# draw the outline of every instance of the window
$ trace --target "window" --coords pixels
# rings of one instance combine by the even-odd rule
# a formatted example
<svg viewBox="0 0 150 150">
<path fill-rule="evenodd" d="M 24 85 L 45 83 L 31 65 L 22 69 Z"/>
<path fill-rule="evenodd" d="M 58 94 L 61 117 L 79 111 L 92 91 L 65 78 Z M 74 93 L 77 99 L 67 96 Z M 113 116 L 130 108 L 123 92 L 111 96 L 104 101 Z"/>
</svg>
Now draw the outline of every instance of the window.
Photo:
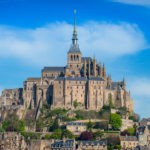
<svg viewBox="0 0 150 150">
<path fill-rule="evenodd" d="M 77 59 L 79 62 L 79 56 L 77 54 Z"/>
<path fill-rule="evenodd" d="M 71 54 L 71 61 L 73 61 L 73 56 Z"/>
</svg>

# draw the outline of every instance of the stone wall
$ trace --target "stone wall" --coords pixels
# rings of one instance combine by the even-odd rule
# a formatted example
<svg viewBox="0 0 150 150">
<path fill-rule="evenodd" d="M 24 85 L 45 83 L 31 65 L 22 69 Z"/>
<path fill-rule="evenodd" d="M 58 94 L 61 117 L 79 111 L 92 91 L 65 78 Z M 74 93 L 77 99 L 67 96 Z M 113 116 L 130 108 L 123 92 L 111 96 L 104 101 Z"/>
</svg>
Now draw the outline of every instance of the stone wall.
<svg viewBox="0 0 150 150">
<path fill-rule="evenodd" d="M 23 136 L 22 137 L 19 133 L 13 132 L 8 132 L 6 133 L 0 133 L 0 150 L 26 150 L 27 146 Z"/>
<path fill-rule="evenodd" d="M 51 142 L 52 144 L 53 140 L 31 140 L 28 147 L 29 147 L 29 150 L 51 150 L 50 146 L 51 148 Z"/>
</svg>

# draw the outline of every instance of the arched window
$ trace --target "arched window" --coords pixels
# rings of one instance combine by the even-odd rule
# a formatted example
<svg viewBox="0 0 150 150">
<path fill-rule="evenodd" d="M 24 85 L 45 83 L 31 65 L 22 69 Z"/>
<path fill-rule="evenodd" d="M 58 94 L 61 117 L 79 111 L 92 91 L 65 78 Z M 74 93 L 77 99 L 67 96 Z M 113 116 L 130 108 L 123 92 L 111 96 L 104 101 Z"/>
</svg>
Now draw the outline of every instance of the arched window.
<svg viewBox="0 0 150 150">
<path fill-rule="evenodd" d="M 73 56 L 71 54 L 71 61 L 73 61 Z"/>
<path fill-rule="evenodd" d="M 77 54 L 77 61 L 79 61 L 79 56 Z"/>
</svg>

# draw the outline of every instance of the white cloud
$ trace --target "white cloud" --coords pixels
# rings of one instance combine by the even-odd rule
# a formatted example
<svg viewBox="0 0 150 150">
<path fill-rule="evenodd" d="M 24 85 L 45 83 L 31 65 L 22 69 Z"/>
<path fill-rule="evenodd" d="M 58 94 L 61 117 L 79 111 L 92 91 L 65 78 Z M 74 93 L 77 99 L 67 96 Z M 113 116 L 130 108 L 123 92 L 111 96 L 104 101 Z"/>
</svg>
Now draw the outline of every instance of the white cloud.
<svg viewBox="0 0 150 150">
<path fill-rule="evenodd" d="M 150 108 L 149 110 L 150 106 L 150 78 L 140 77 L 130 77 L 130 80 L 127 80 L 131 82 L 128 82 L 128 86 L 131 91 L 131 93 L 134 98 L 134 108 L 135 112 L 141 115 L 141 117 L 150 117 Z"/>
<path fill-rule="evenodd" d="M 150 97 L 150 79 L 144 78 L 138 77 L 140 78 L 133 79 L 132 82 L 129 82 L 129 87 L 132 92 L 135 96 L 145 96 Z"/>
<path fill-rule="evenodd" d="M 111 1 L 118 2 L 128 4 L 137 5 L 146 6 L 150 6 L 150 0 L 113 0 Z"/>
<path fill-rule="evenodd" d="M 66 58 L 67 58 L 66 54 L 69 49 L 71 42 L 72 31 L 73 27 L 69 24 L 65 22 L 59 22 L 55 23 L 52 23 L 46 26 L 34 29 L 20 29 L 4 26 L 0 26 L 0 58 L 14 58 L 18 59 L 22 62 L 34 65 L 41 65 L 39 66 L 48 65 L 57 65 L 66 64 Z M 82 25 L 78 26 L 79 42 L 80 48 L 83 54 L 83 55 L 92 56 L 95 54 L 99 60 L 103 59 L 102 60 L 110 58 L 115 58 L 127 54 L 135 53 L 148 47 L 148 45 L 144 36 L 144 35 L 137 25 L 133 24 L 125 23 L 118 23 L 120 24 L 107 23 L 89 22 Z"/>
</svg>

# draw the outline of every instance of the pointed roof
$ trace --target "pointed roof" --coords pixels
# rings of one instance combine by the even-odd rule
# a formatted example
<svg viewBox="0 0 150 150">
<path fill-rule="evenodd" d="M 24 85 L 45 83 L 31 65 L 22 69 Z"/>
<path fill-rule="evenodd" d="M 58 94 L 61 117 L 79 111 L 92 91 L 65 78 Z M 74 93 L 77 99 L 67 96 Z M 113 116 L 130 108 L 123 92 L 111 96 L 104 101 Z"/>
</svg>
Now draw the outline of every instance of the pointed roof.
<svg viewBox="0 0 150 150">
<path fill-rule="evenodd" d="M 76 10 L 74 10 L 74 26 L 73 31 L 72 42 L 71 46 L 69 50 L 69 53 L 81 53 L 79 46 L 77 42 L 78 40 L 77 35 L 76 22 Z"/>
</svg>

